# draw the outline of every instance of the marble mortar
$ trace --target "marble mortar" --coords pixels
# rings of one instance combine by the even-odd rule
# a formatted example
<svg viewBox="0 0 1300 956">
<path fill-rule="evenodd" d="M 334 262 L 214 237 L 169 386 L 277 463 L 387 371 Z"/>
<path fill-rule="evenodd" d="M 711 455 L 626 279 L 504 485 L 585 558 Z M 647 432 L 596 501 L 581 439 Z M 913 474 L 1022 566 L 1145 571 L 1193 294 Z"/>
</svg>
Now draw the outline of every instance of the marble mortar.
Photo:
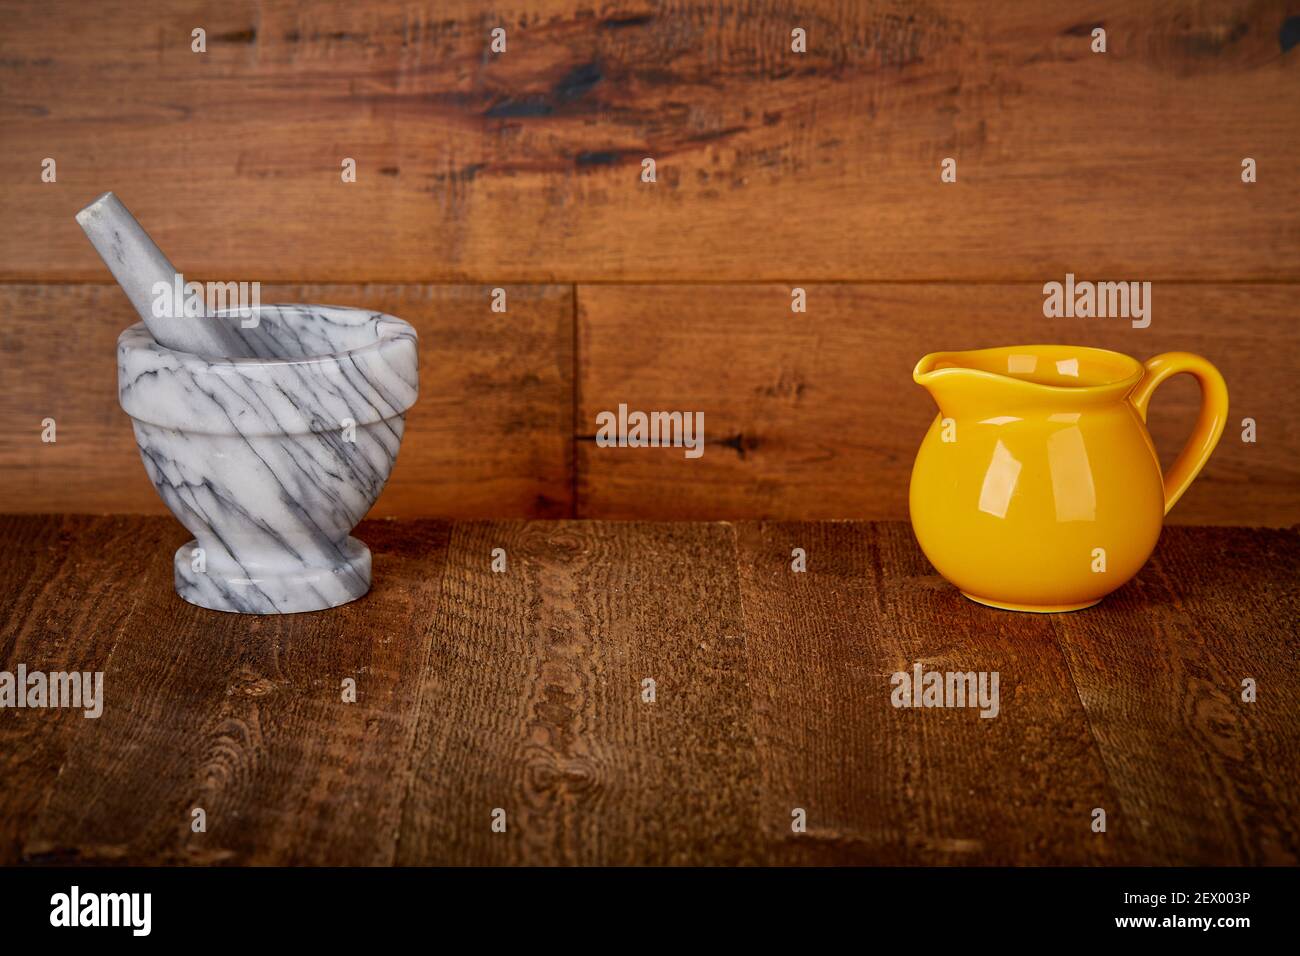
<svg viewBox="0 0 1300 956">
<path fill-rule="evenodd" d="M 341 605 L 365 595 L 371 584 L 370 549 L 349 534 L 379 496 L 395 462 L 403 434 L 405 416 L 418 394 L 417 334 L 409 324 L 393 316 L 363 309 L 309 305 L 261 305 L 257 357 L 207 357 L 161 347 L 141 322 L 126 329 L 118 339 L 119 401 L 130 417 L 147 474 L 173 515 L 196 537 L 175 552 L 175 589 L 184 600 L 209 609 L 260 614 L 312 611 Z"/>
</svg>

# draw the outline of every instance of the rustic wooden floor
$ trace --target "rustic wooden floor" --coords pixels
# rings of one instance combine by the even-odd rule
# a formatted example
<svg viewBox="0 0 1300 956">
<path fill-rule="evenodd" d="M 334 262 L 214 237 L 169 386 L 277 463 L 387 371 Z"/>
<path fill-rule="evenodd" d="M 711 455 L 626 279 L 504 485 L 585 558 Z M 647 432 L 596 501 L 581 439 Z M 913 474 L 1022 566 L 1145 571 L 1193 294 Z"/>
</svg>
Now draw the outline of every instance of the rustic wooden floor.
<svg viewBox="0 0 1300 956">
<path fill-rule="evenodd" d="M 170 518 L 13 516 L 0 518 L 0 660 L 6 670 L 103 670 L 106 704 L 98 720 L 67 710 L 0 710 L 0 862 L 389 864 L 458 863 L 1292 863 L 1300 861 L 1300 538 L 1294 530 L 1170 528 L 1141 577 L 1094 610 L 1052 617 L 995 612 L 965 601 L 927 566 L 904 523 L 705 524 L 365 522 L 358 533 L 375 552 L 376 587 L 365 600 L 327 613 L 251 619 L 186 606 L 170 590 L 170 556 L 186 535 Z M 904 710 L 890 706 L 890 675 L 919 661 L 928 669 L 1000 672 L 1001 714 L 984 720 L 973 710 Z M 791 548 L 807 550 L 808 573 L 790 572 Z M 1244 677 L 1257 681 L 1258 702 L 1244 704 L 1239 690 Z M 490 571 L 492 549 L 506 549 L 508 572 Z M 807 833 L 791 832 L 793 809 L 806 810 Z M 191 832 L 193 808 L 205 809 L 207 832 Z M 344 678 L 357 680 L 357 702 L 341 701 Z M 1106 809 L 1107 832 L 1092 833 L 1092 811 Z M 506 833 L 492 832 L 493 809 L 506 810 Z M 656 681 L 656 701 L 642 702 L 645 677 Z"/>
</svg>

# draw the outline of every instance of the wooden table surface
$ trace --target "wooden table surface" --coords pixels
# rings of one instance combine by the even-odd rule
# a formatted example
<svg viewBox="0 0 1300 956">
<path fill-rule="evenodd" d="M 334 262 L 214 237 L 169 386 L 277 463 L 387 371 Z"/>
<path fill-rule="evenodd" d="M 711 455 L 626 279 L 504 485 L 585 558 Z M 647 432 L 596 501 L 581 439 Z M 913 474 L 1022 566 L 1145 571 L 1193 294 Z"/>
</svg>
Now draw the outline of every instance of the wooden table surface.
<svg viewBox="0 0 1300 956">
<path fill-rule="evenodd" d="M 376 586 L 365 600 L 328 612 L 261 619 L 216 613 L 183 604 L 171 590 L 171 554 L 188 536 L 170 518 L 12 516 L 0 519 L 0 668 L 104 671 L 104 713 L 96 720 L 71 710 L 0 709 L 0 862 L 297 864 L 554 863 L 1295 864 L 1300 858 L 1300 536 L 1293 530 L 1170 527 L 1141 576 L 1094 610 L 1041 617 L 989 610 L 964 600 L 927 565 L 904 523 L 365 522 L 357 534 L 373 548 Z M 897 709 L 891 705 L 891 675 L 921 662 L 927 670 L 999 672 L 1000 714 L 987 720 L 971 709 Z M 794 547 L 806 549 L 807 573 L 790 570 Z M 492 572 L 494 548 L 506 549 L 508 571 Z M 1106 810 L 1106 832 L 1093 832 L 1094 808 Z M 1244 679 L 1256 681 L 1257 701 L 1242 701 Z M 806 812 L 807 832 L 792 832 L 794 810 Z M 356 680 L 356 702 L 343 702 L 345 678 Z M 195 807 L 206 812 L 206 831 L 191 828 Z M 495 809 L 505 810 L 506 832 L 493 832 Z M 643 701 L 644 678 L 655 680 L 655 701 Z"/>
</svg>

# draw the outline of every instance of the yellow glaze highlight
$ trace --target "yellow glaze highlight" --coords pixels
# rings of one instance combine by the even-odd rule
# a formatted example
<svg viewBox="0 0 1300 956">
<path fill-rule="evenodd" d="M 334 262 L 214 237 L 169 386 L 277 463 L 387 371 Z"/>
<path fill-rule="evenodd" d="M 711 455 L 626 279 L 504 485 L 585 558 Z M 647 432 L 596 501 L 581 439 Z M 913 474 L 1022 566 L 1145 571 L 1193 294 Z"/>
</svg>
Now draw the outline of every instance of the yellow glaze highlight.
<svg viewBox="0 0 1300 956">
<path fill-rule="evenodd" d="M 911 477 L 910 516 L 919 544 L 936 569 L 973 601 L 1004 609 L 1045 612 L 1086 608 L 1131 579 L 1148 559 L 1159 536 L 1164 518 L 1205 464 L 1223 432 L 1228 410 L 1227 388 L 1220 373 L 1204 358 L 1185 352 L 1164 353 L 1143 363 L 1127 356 L 1099 349 L 1059 345 L 1035 345 L 929 354 L 917 364 L 912 378 L 929 391 L 941 410 L 922 442 Z M 1191 437 L 1165 477 L 1144 421 L 1151 396 L 1161 382 L 1182 371 L 1194 376 L 1201 386 L 1202 407 Z"/>
</svg>

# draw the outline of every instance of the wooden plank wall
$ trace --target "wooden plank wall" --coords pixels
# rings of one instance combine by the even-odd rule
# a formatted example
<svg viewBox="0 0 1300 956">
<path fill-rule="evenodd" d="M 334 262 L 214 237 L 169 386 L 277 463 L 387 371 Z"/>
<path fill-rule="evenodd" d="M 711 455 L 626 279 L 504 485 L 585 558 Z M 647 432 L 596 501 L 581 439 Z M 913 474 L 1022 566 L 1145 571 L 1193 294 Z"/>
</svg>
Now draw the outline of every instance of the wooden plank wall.
<svg viewBox="0 0 1300 956">
<path fill-rule="evenodd" d="M 3 2 L 0 11 L 0 511 L 158 511 L 113 395 L 112 341 L 131 316 L 71 216 L 104 188 L 119 193 L 190 278 L 267 282 L 263 300 L 308 298 L 393 309 L 422 331 L 422 397 L 389 488 L 374 514 L 468 517 L 905 517 L 906 475 L 930 411 L 909 370 L 930 350 L 1039 340 L 1099 344 L 1142 357 L 1173 347 L 1202 351 L 1228 375 L 1234 413 L 1223 445 L 1171 521 L 1286 525 L 1300 522 L 1300 443 L 1294 298 L 1300 274 L 1300 50 L 1290 49 L 1300 24 L 1281 0 L 1037 2 L 701 2 L 506 0 L 494 3 Z M 594 413 L 618 406 L 704 410 L 709 445 L 703 458 L 593 446 Z M 1153 325 L 1140 331 L 1115 320 L 1043 319 L 1041 284 L 1065 276 L 1153 281 Z M 1155 401 L 1152 432 L 1168 457 L 1191 422 L 1192 387 L 1174 382 Z M 791 287 L 808 289 L 808 313 L 790 313 Z M 55 446 L 38 442 L 43 417 L 60 423 Z M 510 311 L 491 313 L 486 295 L 506 287 Z M 1240 442 L 1242 417 L 1258 420 L 1258 442 Z M 506 29 L 506 53 L 487 52 L 492 28 Z M 807 30 L 808 54 L 790 52 L 792 28 Z M 940 183 L 940 162 L 957 159 L 958 182 Z M 641 183 L 642 158 L 656 159 L 657 183 Z M 1241 182 L 1242 158 L 1256 160 L 1258 182 Z M 206 29 L 207 53 L 190 51 L 194 28 Z M 1093 28 L 1106 30 L 1107 52 L 1091 52 Z M 356 160 L 357 182 L 341 181 L 343 159 Z M 56 161 L 57 181 L 41 181 L 44 159 Z"/>
<path fill-rule="evenodd" d="M 904 517 L 914 453 L 936 411 L 932 400 L 910 377 L 929 342 L 956 349 L 1045 340 L 1063 340 L 1122 351 L 1143 359 L 1176 348 L 1212 356 L 1231 385 L 1232 421 L 1210 464 L 1170 516 L 1185 523 L 1268 524 L 1300 521 L 1300 397 L 1293 386 L 1300 349 L 1300 328 L 1294 320 L 1295 285 L 1163 284 L 1153 294 L 1152 323 L 1143 330 L 1113 319 L 1043 319 L 1041 285 L 924 284 L 807 285 L 808 313 L 792 316 L 788 286 L 583 287 L 579 291 L 579 413 L 578 510 L 607 518 L 639 518 L 671 511 L 688 518 L 744 518 L 756 513 L 786 513 L 796 501 L 800 515 L 817 519 L 869 513 Z M 594 445 L 596 413 L 621 403 L 641 409 L 699 409 L 705 412 L 706 454 L 693 462 L 673 448 L 622 450 Z M 1161 386 L 1151 404 L 1149 426 L 1167 468 L 1187 438 L 1199 401 L 1196 385 L 1184 376 Z M 1255 417 L 1258 441 L 1244 444 L 1239 420 Z"/>
<path fill-rule="evenodd" d="M 421 399 L 411 412 L 398 461 L 375 516 L 448 513 L 487 516 L 501 513 L 551 517 L 569 515 L 571 498 L 572 288 L 561 286 L 512 286 L 507 289 L 508 314 L 492 313 L 488 287 L 408 284 L 383 286 L 313 285 L 263 287 L 265 301 L 314 301 L 367 306 L 402 316 L 415 326 L 421 341 Z M 141 466 L 130 424 L 117 402 L 115 343 L 119 331 L 132 323 L 135 314 L 116 285 L 0 285 L 0 361 L 6 362 L 3 392 L 3 494 L 6 512 L 166 512 Z M 56 442 L 40 441 L 41 423 L 48 416 L 56 421 Z"/>
</svg>

